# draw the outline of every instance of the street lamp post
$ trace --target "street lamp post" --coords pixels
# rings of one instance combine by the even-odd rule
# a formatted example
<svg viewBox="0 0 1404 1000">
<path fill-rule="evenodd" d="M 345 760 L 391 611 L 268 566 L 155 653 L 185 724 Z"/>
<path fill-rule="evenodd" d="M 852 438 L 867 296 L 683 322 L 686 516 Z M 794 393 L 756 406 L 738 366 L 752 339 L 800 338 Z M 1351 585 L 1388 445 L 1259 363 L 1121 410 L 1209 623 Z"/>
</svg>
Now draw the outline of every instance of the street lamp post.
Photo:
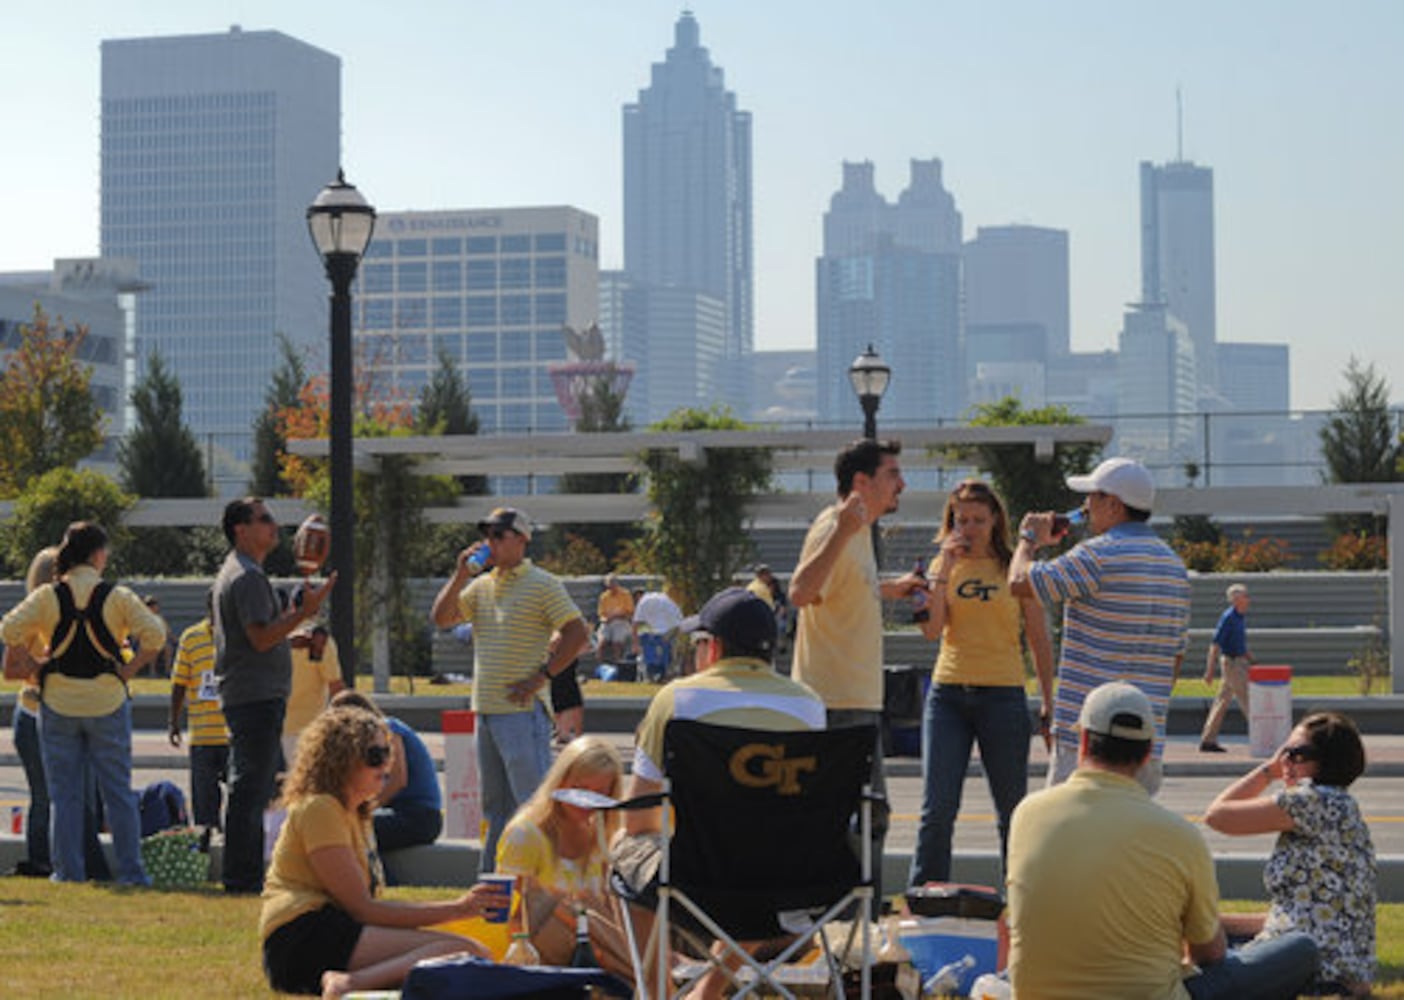
<svg viewBox="0 0 1404 1000">
<path fill-rule="evenodd" d="M 307 224 L 314 244 L 322 259 L 332 288 L 330 298 L 330 401 L 331 545 L 329 570 L 338 573 L 338 581 L 331 594 L 331 627 L 338 649 L 344 682 L 353 688 L 355 680 L 355 598 L 352 392 L 353 386 L 351 284 L 373 233 L 376 213 L 355 187 L 347 183 L 340 169 L 335 181 L 323 188 L 307 211 Z"/>
<path fill-rule="evenodd" d="M 858 356 L 851 365 L 848 371 L 850 382 L 864 412 L 864 439 L 877 440 L 876 417 L 881 400 L 888 386 L 891 376 L 891 369 L 880 357 L 870 342 L 864 353 Z"/>
<path fill-rule="evenodd" d="M 848 371 L 850 382 L 863 410 L 864 418 L 864 439 L 876 442 L 877 436 L 876 418 L 880 403 L 891 379 L 891 369 L 880 357 L 870 342 L 866 350 L 855 359 Z M 880 569 L 882 561 L 881 535 L 878 523 L 875 519 L 871 525 L 871 539 L 875 562 Z"/>
</svg>

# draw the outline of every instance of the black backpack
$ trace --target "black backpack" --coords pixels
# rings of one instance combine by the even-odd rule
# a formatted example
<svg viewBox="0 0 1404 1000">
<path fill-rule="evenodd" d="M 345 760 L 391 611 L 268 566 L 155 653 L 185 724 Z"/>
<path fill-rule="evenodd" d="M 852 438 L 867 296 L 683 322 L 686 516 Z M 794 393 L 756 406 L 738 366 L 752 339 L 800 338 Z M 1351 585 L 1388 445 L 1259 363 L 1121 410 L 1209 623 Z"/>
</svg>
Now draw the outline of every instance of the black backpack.
<svg viewBox="0 0 1404 1000">
<path fill-rule="evenodd" d="M 41 672 L 41 681 L 52 672 L 79 679 L 93 679 L 104 673 L 120 674 L 122 659 L 120 646 L 104 622 L 102 610 L 113 584 L 103 581 L 95 585 L 86 608 L 80 609 L 75 606 L 72 593 L 66 581 L 60 581 L 53 586 L 59 603 L 60 617 L 50 639 L 50 657 Z"/>
</svg>

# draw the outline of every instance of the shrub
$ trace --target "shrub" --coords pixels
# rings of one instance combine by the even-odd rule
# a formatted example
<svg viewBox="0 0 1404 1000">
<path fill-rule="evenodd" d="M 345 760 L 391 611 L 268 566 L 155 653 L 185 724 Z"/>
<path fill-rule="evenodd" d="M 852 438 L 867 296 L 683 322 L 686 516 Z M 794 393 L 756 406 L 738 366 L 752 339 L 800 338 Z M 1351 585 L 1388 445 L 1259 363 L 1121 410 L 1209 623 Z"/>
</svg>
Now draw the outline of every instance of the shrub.
<svg viewBox="0 0 1404 1000">
<path fill-rule="evenodd" d="M 1200 572 L 1265 572 L 1279 568 L 1289 560 L 1290 554 L 1287 543 L 1277 538 L 1254 539 L 1247 535 L 1240 541 L 1220 540 L 1216 542 L 1175 539 L 1170 543 L 1189 569 Z"/>
<path fill-rule="evenodd" d="M 1384 536 L 1361 533 L 1345 533 L 1337 537 L 1330 547 L 1318 556 L 1324 567 L 1333 570 L 1371 570 L 1387 568 L 1387 545 Z"/>
</svg>

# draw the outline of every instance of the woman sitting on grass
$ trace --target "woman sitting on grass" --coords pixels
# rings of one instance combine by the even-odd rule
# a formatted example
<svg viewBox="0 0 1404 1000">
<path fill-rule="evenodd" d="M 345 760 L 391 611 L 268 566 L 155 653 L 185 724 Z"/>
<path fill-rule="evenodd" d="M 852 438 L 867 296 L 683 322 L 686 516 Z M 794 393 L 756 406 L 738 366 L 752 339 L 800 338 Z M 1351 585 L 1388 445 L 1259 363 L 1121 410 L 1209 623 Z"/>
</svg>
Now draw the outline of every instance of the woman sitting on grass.
<svg viewBox="0 0 1404 1000">
<path fill-rule="evenodd" d="M 603 968 L 619 976 L 631 977 L 627 955 L 606 886 L 608 844 L 619 825 L 618 814 L 558 800 L 557 790 L 579 789 L 616 799 L 622 794 L 623 764 L 614 746 L 597 736 L 582 736 L 570 742 L 561 752 L 533 796 L 515 813 L 499 840 L 495 869 L 498 874 L 520 876 L 526 905 L 526 921 L 534 944 L 545 964 L 570 964 L 576 906 L 588 910 L 592 944 Z"/>
<path fill-rule="evenodd" d="M 389 772 L 392 750 L 386 723 L 374 714 L 354 707 L 324 711 L 303 731 L 293 771 L 284 782 L 282 800 L 288 816 L 276 843 L 264 890 L 260 924 L 265 971 L 272 987 L 283 992 L 338 997 L 350 991 L 399 987 L 412 966 L 424 959 L 468 951 L 486 958 L 488 949 L 468 938 L 419 929 L 427 925 L 479 915 L 486 909 L 508 905 L 502 892 L 481 884 L 454 900 L 432 903 L 382 901 L 375 894 L 384 881 L 370 818 Z"/>
<path fill-rule="evenodd" d="M 1357 803 L 1347 789 L 1365 768 L 1365 753 L 1357 727 L 1348 717 L 1331 711 L 1306 716 L 1271 760 L 1259 765 L 1220 794 L 1209 807 L 1204 820 L 1213 829 L 1229 835 L 1280 834 L 1265 869 L 1264 881 L 1271 903 L 1267 913 L 1222 915 L 1229 937 L 1269 939 L 1294 931 L 1308 934 L 1317 944 L 1321 959 L 1319 989 L 1356 996 L 1368 996 L 1375 969 L 1376 860 L 1371 837 Z M 1284 787 L 1269 795 L 1269 788 L 1279 779 Z"/>
</svg>

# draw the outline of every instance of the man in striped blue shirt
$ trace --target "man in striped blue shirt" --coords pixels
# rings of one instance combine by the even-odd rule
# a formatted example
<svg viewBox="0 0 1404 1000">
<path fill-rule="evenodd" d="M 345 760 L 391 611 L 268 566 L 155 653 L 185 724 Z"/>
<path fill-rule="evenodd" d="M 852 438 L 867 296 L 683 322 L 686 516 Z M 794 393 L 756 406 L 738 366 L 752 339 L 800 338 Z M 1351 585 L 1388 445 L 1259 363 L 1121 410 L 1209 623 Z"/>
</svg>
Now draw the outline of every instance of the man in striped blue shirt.
<svg viewBox="0 0 1404 1000">
<path fill-rule="evenodd" d="M 1149 698 L 1155 711 L 1156 738 L 1151 758 L 1137 775 L 1152 795 L 1161 784 L 1166 711 L 1186 648 L 1190 601 L 1187 573 L 1181 559 L 1148 525 L 1156 489 L 1149 472 L 1135 460 L 1116 458 L 1105 460 L 1089 475 L 1067 477 L 1068 488 L 1085 495 L 1089 537 L 1069 551 L 1047 562 L 1037 562 L 1037 551 L 1062 537 L 1051 512 L 1025 514 L 1008 576 L 1014 596 L 1035 596 L 1042 605 L 1064 602 L 1064 621 L 1053 722 L 1054 744 L 1047 785 L 1064 782 L 1077 765 L 1079 715 L 1085 695 L 1104 683 L 1121 680 L 1139 687 Z"/>
</svg>

